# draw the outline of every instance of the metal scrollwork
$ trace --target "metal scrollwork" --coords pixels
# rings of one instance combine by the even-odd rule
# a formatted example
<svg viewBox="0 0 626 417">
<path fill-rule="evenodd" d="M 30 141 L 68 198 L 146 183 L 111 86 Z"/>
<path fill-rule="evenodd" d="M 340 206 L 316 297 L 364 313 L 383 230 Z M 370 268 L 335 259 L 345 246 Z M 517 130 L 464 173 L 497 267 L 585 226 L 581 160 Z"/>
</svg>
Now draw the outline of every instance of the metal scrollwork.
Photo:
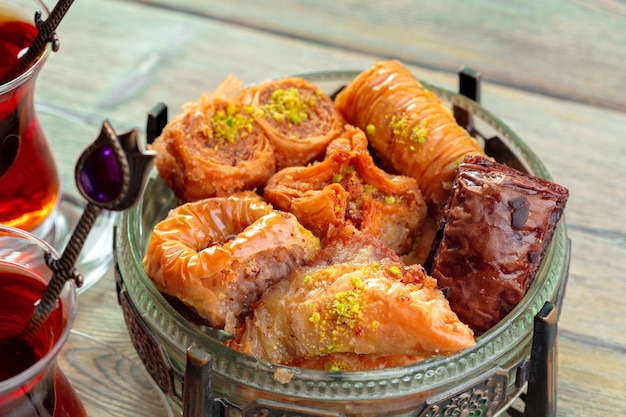
<svg viewBox="0 0 626 417">
<path fill-rule="evenodd" d="M 506 372 L 499 370 L 494 370 L 487 376 L 483 377 L 478 381 L 470 384 L 465 388 L 457 389 L 454 393 L 437 397 L 426 402 L 422 408 L 415 413 L 412 417 L 492 417 L 500 410 L 506 399 L 506 390 L 509 378 Z"/>
<path fill-rule="evenodd" d="M 173 394 L 175 390 L 169 361 L 163 347 L 156 341 L 150 332 L 139 318 L 138 314 L 128 299 L 125 291 L 120 292 L 120 302 L 122 310 L 132 343 L 148 372 L 159 387 L 166 395 Z"/>
</svg>

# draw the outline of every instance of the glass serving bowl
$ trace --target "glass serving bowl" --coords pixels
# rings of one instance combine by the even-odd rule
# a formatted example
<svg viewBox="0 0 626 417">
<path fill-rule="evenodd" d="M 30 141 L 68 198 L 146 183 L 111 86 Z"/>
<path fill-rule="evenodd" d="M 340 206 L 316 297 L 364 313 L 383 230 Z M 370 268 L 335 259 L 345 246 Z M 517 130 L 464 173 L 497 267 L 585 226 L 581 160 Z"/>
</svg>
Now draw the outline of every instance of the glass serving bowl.
<svg viewBox="0 0 626 417">
<path fill-rule="evenodd" d="M 230 336 L 226 333 L 191 323 L 163 297 L 144 273 L 142 259 L 153 228 L 176 203 L 173 194 L 153 169 L 143 198 L 138 205 L 119 216 L 115 230 L 116 271 L 121 304 L 133 343 L 153 377 L 168 397 L 176 412 L 181 412 L 187 348 L 194 346 L 212 357 L 212 389 L 215 397 L 223 399 L 222 408 L 238 409 L 241 415 L 248 415 L 375 416 L 498 415 L 526 389 L 528 380 L 522 366 L 529 360 L 533 338 L 533 320 L 546 302 L 556 303 L 562 294 L 568 273 L 570 246 L 564 219 L 560 222 L 536 278 L 523 299 L 501 322 L 477 339 L 475 347 L 450 357 L 434 357 L 410 365 L 373 371 L 345 372 L 329 372 L 288 367 L 253 358 L 224 346 L 223 341 Z M 500 161 L 537 176 L 550 179 L 550 175 L 539 159 L 509 127 L 475 102 L 461 95 L 424 83 L 451 107 L 466 111 L 473 121 L 473 133 L 485 146 L 485 150 Z M 329 94 L 333 94 L 359 73 L 351 71 L 297 74 L 321 86 Z M 446 399 L 446 415 L 437 403 L 437 399 Z"/>
</svg>

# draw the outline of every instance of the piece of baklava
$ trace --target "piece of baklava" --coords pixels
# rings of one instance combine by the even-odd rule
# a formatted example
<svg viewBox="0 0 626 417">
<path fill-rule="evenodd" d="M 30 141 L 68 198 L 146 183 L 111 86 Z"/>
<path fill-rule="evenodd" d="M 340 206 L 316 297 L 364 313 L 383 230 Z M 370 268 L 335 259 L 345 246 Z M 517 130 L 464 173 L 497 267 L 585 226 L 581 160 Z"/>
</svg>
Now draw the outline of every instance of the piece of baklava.
<svg viewBox="0 0 626 417">
<path fill-rule="evenodd" d="M 485 332 L 505 317 L 518 303 L 526 293 L 536 274 L 564 210 L 568 196 L 568 189 L 549 181 L 523 173 L 504 165 L 479 156 L 467 156 L 458 168 L 452 192 L 444 211 L 438 236 L 435 241 L 431 258 L 426 266 L 429 273 L 435 278 L 460 319 L 478 333 Z"/>
<path fill-rule="evenodd" d="M 347 125 L 344 133 L 328 145 L 325 160 L 304 166 L 289 167 L 279 171 L 270 178 L 264 190 L 264 196 L 275 208 L 293 213 L 303 225 L 322 239 L 331 231 L 350 223 L 358 229 L 379 238 L 400 256 L 408 253 L 420 232 L 426 213 L 426 205 L 415 179 L 407 176 L 388 174 L 376 166 L 368 150 L 365 135 L 360 129 Z"/>
<path fill-rule="evenodd" d="M 411 176 L 416 179 L 433 213 L 437 213 L 448 197 L 456 169 L 464 156 L 469 154 L 484 155 L 483 151 L 476 140 L 472 137 L 457 123 L 451 110 L 431 91 L 422 85 L 409 70 L 396 60 L 380 61 L 357 76 L 335 98 L 336 107 L 348 122 L 364 130 L 370 145 L 383 162 L 401 174 Z"/>
<path fill-rule="evenodd" d="M 323 92 L 319 86 L 299 77 L 286 77 L 278 79 L 265 81 L 259 84 L 249 87 L 246 92 L 245 104 L 253 110 L 251 114 L 265 131 L 275 151 L 278 169 L 290 166 L 305 165 L 311 161 L 323 156 L 328 143 L 341 133 L 344 123 L 343 119 L 335 108 L 332 100 Z"/>
<path fill-rule="evenodd" d="M 434 355 L 450 355 L 475 345 L 473 332 L 457 318 L 441 291 L 437 289 L 435 280 L 427 275 L 420 265 L 405 266 L 394 253 L 377 239 L 347 225 L 329 240 L 310 266 L 295 269 L 287 280 L 280 281 L 266 291 L 229 346 L 252 356 L 287 365 L 327 369 L 360 370 L 403 364 Z"/>
<path fill-rule="evenodd" d="M 158 153 L 155 161 L 155 165 L 163 179 L 181 201 L 186 202 L 217 196 L 226 196 L 235 192 L 260 188 L 276 170 L 276 159 L 274 150 L 265 131 L 253 118 L 251 109 L 243 104 L 244 84 L 234 76 L 228 76 L 214 92 L 206 92 L 198 100 L 185 103 L 182 113 L 178 114 L 167 124 L 162 133 L 151 146 Z"/>
</svg>

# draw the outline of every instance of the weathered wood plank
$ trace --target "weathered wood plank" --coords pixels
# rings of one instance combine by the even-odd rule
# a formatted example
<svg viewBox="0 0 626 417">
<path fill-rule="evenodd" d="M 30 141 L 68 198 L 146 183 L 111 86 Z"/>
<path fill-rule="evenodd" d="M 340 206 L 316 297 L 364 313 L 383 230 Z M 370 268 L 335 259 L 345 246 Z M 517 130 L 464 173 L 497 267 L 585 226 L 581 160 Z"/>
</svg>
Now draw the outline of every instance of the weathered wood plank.
<svg viewBox="0 0 626 417">
<path fill-rule="evenodd" d="M 608 349 L 583 343 L 579 340 L 571 338 L 568 334 L 561 332 L 558 343 L 559 367 L 558 402 L 557 415 L 562 416 L 616 416 L 626 415 L 626 400 L 623 395 L 626 390 L 626 382 L 623 376 L 626 371 L 626 363 L 623 358 L 626 352 L 622 350 Z"/>
<path fill-rule="evenodd" d="M 613 0 L 592 2 L 555 0 L 539 2 L 496 2 L 485 0 L 466 2 L 451 0 L 432 2 L 416 2 L 408 0 L 389 2 L 373 2 L 361 0 L 341 1 L 325 0 L 313 2 L 280 0 L 259 2 L 248 0 L 234 2 L 182 0 L 136 0 L 143 3 L 199 15 L 233 24 L 380 57 L 394 57 L 418 66 L 454 73 L 460 65 L 465 65 L 480 69 L 490 81 L 521 89 L 626 111 L 626 47 L 626 4 Z"/>
</svg>

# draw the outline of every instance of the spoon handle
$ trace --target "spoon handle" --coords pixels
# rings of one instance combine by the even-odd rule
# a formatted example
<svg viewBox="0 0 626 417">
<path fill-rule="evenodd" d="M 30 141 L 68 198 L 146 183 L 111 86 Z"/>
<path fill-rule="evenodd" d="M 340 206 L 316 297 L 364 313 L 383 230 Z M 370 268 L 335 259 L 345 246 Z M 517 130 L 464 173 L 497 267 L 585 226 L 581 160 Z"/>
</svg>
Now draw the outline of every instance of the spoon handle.
<svg viewBox="0 0 626 417">
<path fill-rule="evenodd" d="M 102 209 L 92 203 L 88 203 L 68 243 L 59 259 L 53 259 L 48 252 L 45 259 L 48 266 L 53 272 L 51 279 L 44 292 L 41 299 L 29 321 L 22 333 L 22 337 L 27 340 L 34 336 L 41 327 L 55 307 L 59 296 L 66 282 L 73 278 L 79 288 L 82 284 L 83 277 L 74 266 L 87 237 Z"/>
<path fill-rule="evenodd" d="M 109 122 L 104 121 L 100 134 L 94 142 L 83 151 L 76 165 L 75 178 L 79 190 L 88 202 L 60 258 L 55 260 L 48 252 L 45 259 L 47 265 L 52 271 L 52 276 L 36 309 L 22 333 L 22 338 L 28 340 L 39 330 L 55 307 L 59 296 L 66 282 L 72 278 L 79 288 L 82 284 L 83 280 L 81 273 L 74 266 L 83 247 L 88 235 L 102 210 L 122 211 L 127 209 L 136 203 L 140 196 L 146 180 L 148 170 L 156 153 L 152 152 L 145 153 L 139 148 L 138 133 L 136 128 L 118 136 Z M 115 179 L 112 185 L 111 177 Z"/>
<path fill-rule="evenodd" d="M 2 80 L 2 84 L 11 80 L 17 77 L 29 67 L 42 52 L 48 42 L 53 42 L 53 51 L 58 50 L 58 42 L 55 31 L 61 21 L 75 0 L 59 0 L 45 21 L 41 19 L 41 11 L 35 12 L 35 23 L 38 29 L 38 33 L 29 47 L 27 51 L 9 71 L 5 75 Z"/>
</svg>

